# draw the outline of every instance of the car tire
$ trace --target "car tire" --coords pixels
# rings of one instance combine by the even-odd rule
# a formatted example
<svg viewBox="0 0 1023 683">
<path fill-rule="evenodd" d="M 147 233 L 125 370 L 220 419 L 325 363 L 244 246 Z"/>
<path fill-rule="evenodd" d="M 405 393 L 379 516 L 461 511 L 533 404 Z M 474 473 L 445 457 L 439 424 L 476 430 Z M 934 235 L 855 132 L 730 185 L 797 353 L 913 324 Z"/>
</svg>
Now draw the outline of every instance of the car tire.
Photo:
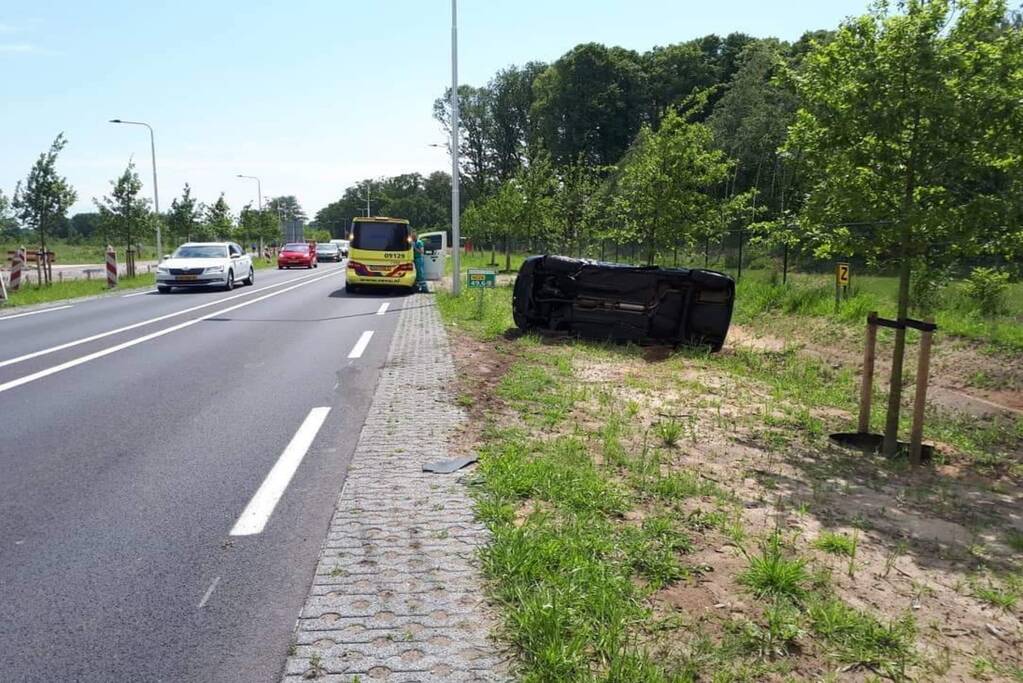
<svg viewBox="0 0 1023 683">
<path fill-rule="evenodd" d="M 235 285 L 234 278 L 233 270 L 228 272 L 226 282 L 224 286 L 225 291 L 232 291 Z"/>
<path fill-rule="evenodd" d="M 356 294 L 360 292 L 359 286 L 351 283 L 347 283 L 345 288 L 348 293 L 352 294 Z"/>
<path fill-rule="evenodd" d="M 252 286 L 254 283 L 254 269 L 250 266 L 249 274 L 247 278 L 242 283 L 247 286 Z"/>
<path fill-rule="evenodd" d="M 166 286 L 158 286 L 157 289 L 158 293 L 163 294 L 165 294 L 171 292 L 172 287 Z"/>
<path fill-rule="evenodd" d="M 282 265 L 278 265 L 277 268 L 279 270 L 283 270 L 284 268 Z"/>
<path fill-rule="evenodd" d="M 312 268 L 318 268 L 318 262 L 314 262 L 316 263 L 313 263 Z"/>
</svg>

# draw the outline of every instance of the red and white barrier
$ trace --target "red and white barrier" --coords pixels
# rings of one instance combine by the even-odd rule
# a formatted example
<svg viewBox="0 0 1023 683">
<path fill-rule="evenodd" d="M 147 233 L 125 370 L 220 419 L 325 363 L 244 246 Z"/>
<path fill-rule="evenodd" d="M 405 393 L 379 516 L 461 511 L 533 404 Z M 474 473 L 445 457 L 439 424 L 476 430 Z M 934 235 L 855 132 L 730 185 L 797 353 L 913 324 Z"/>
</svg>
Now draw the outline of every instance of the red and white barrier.
<svg viewBox="0 0 1023 683">
<path fill-rule="evenodd" d="M 12 262 L 9 291 L 18 291 L 21 284 L 22 271 L 25 258 L 25 254 L 24 249 L 19 249 L 15 251 Z"/>
<path fill-rule="evenodd" d="M 116 253 L 113 247 L 108 245 L 106 252 L 106 265 L 107 283 L 109 288 L 113 288 L 117 286 L 118 282 L 118 270 L 117 266 Z"/>
</svg>

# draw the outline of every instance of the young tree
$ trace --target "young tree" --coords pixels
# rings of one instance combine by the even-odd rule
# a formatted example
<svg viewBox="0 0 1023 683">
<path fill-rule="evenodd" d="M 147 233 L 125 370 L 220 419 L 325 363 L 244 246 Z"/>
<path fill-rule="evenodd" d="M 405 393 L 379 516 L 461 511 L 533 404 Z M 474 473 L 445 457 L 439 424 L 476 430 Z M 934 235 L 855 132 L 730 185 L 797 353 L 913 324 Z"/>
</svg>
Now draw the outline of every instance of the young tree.
<svg viewBox="0 0 1023 683">
<path fill-rule="evenodd" d="M 278 216 L 285 221 L 305 221 L 307 216 L 294 194 L 272 198 L 266 204 L 265 209 Z"/>
<path fill-rule="evenodd" d="M 45 251 L 48 231 L 66 216 L 67 209 L 77 200 L 77 194 L 64 177 L 58 175 L 56 169 L 56 159 L 66 145 L 66 139 L 61 132 L 51 145 L 49 150 L 39 156 L 23 185 L 20 180 L 16 187 L 13 202 L 13 206 L 22 225 L 35 231 L 38 236 L 41 250 Z M 45 274 L 46 280 L 51 281 L 48 269 Z"/>
<path fill-rule="evenodd" d="M 831 42 L 807 55 L 795 80 L 802 106 L 790 131 L 787 148 L 801 152 L 809 177 L 809 194 L 802 214 L 819 255 L 862 256 L 873 262 L 895 263 L 899 267 L 898 320 L 908 317 L 911 272 L 915 261 L 939 262 L 975 255 L 1009 243 L 1008 235 L 1019 225 L 1023 155 L 1023 119 L 1020 115 L 1019 87 L 1023 64 L 1023 40 L 1019 29 L 1006 25 L 1007 6 L 1003 0 L 907 0 L 899 5 L 902 13 L 892 13 L 887 3 L 875 4 L 869 14 L 845 23 Z M 906 331 L 897 329 L 883 451 L 890 456 L 896 452 Z M 852 223 L 873 225 L 867 231 L 832 227 Z"/>
<path fill-rule="evenodd" d="M 222 193 L 214 204 L 206 207 L 205 216 L 205 225 L 207 230 L 215 239 L 222 240 L 228 240 L 232 239 L 234 228 L 234 224 L 230 209 L 224 198 L 224 194 Z"/>
<path fill-rule="evenodd" d="M 94 202 L 99 211 L 101 230 L 109 241 L 118 241 L 125 245 L 126 250 L 136 249 L 140 237 L 151 223 L 152 217 L 148 208 L 148 200 L 138 197 L 143 186 L 132 161 L 116 181 L 111 181 L 112 190 L 109 195 L 100 200 L 94 198 Z M 129 276 L 133 276 L 134 272 L 129 272 Z"/>
<path fill-rule="evenodd" d="M 172 201 L 170 213 L 167 220 L 168 230 L 172 242 L 178 244 L 192 240 L 197 230 L 201 211 L 196 201 L 192 196 L 190 187 L 187 182 L 183 189 L 181 198 L 176 198 Z"/>
<path fill-rule="evenodd" d="M 660 249 L 680 242 L 692 247 L 698 237 L 700 229 L 711 222 L 716 215 L 717 203 L 709 190 L 726 178 L 731 165 L 722 151 L 713 147 L 712 133 L 706 125 L 688 122 L 671 109 L 663 118 L 657 133 L 645 126 L 634 147 L 623 161 L 620 180 L 621 195 L 629 222 L 627 228 L 633 240 L 642 243 L 647 250 L 647 264 L 653 264 Z"/>
<path fill-rule="evenodd" d="M 14 240 L 19 237 L 20 229 L 12 211 L 10 199 L 0 189 L 0 239 L 10 240 Z"/>
</svg>

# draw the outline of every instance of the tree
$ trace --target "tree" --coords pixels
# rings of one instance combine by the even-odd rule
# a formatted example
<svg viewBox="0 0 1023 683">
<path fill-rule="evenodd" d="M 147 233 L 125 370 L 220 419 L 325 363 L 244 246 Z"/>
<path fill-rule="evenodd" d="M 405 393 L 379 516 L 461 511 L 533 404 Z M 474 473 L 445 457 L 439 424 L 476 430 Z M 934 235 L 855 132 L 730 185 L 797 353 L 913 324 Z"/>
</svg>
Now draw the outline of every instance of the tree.
<svg viewBox="0 0 1023 683">
<path fill-rule="evenodd" d="M 111 181 L 112 190 L 109 195 L 100 200 L 94 198 L 94 202 L 99 211 L 101 229 L 106 239 L 111 242 L 117 241 L 125 245 L 126 250 L 133 250 L 137 248 L 139 238 L 150 224 L 152 217 L 148 208 L 148 200 L 138 197 L 142 187 L 142 183 L 137 173 L 133 162 L 129 162 L 125 170 L 116 181 Z M 133 262 L 129 260 L 129 269 Z M 129 276 L 133 276 L 134 272 L 129 272 Z"/>
<path fill-rule="evenodd" d="M 540 140 L 549 152 L 553 162 L 558 165 L 575 163 L 581 159 L 583 163 L 610 165 L 615 164 L 628 148 L 646 117 L 645 76 L 638 54 L 621 48 L 608 48 L 595 42 L 578 46 L 559 59 L 535 79 L 534 86 L 535 98 L 532 114 Z"/>
<path fill-rule="evenodd" d="M 908 318 L 911 274 L 915 262 L 939 263 L 1008 247 L 1019 223 L 1023 156 L 1023 119 L 1019 115 L 1019 74 L 1023 72 L 1023 41 L 1019 30 L 1006 25 L 1007 8 L 1003 0 L 906 0 L 897 15 L 884 4 L 875 5 L 869 14 L 846 22 L 831 41 L 807 55 L 795 80 L 802 105 L 788 136 L 787 149 L 800 152 L 809 177 L 803 221 L 819 255 L 862 256 L 875 263 L 895 263 L 899 268 L 898 320 Z M 906 332 L 903 327 L 896 332 L 884 445 L 886 455 L 896 453 Z M 854 229 L 852 224 L 867 225 L 867 229 Z"/>
<path fill-rule="evenodd" d="M 307 216 L 294 194 L 272 198 L 266 203 L 265 209 L 276 215 L 279 215 L 282 220 L 287 221 L 303 221 L 307 220 Z"/>
<path fill-rule="evenodd" d="M 499 181 L 506 182 L 512 179 L 526 163 L 530 149 L 535 146 L 534 125 L 531 112 L 534 100 L 533 84 L 539 74 L 546 70 L 547 65 L 541 62 L 530 62 L 521 68 L 513 66 L 498 72 L 487 86 L 491 93 L 492 110 L 491 117 L 491 146 L 493 157 L 494 173 Z"/>
<path fill-rule="evenodd" d="M 641 242 L 647 249 L 647 264 L 653 264 L 659 251 L 669 245 L 675 246 L 681 242 L 692 247 L 704 228 L 716 218 L 718 203 L 711 194 L 711 189 L 726 178 L 731 166 L 723 152 L 713 146 L 712 132 L 705 124 L 690 123 L 672 109 L 662 119 L 660 130 L 654 132 L 648 125 L 642 129 L 635 145 L 622 164 L 620 174 L 621 197 L 628 222 L 626 228 L 632 240 Z"/>
<path fill-rule="evenodd" d="M 9 240 L 17 240 L 20 236 L 20 228 L 11 209 L 11 201 L 0 189 L 0 239 Z"/>
<path fill-rule="evenodd" d="M 697 91 L 711 87 L 718 82 L 718 71 L 716 60 L 710 58 L 700 47 L 697 40 L 663 47 L 655 47 L 643 56 L 643 62 L 648 80 L 648 93 L 649 119 L 656 124 L 669 106 L 680 103 Z"/>
<path fill-rule="evenodd" d="M 191 194 L 190 186 L 187 182 L 183 189 L 181 198 L 176 198 L 172 201 L 170 213 L 167 220 L 168 231 L 172 242 L 179 244 L 192 240 L 198 228 L 201 209 Z"/>
<path fill-rule="evenodd" d="M 58 175 L 56 169 L 57 157 L 66 145 L 66 139 L 61 132 L 55 139 L 48 151 L 40 155 L 23 184 L 19 181 L 16 187 L 12 204 L 22 225 L 34 230 L 39 240 L 41 250 L 45 251 L 47 233 L 52 227 L 65 217 L 68 209 L 77 199 L 77 194 L 64 177 Z M 48 284 L 51 277 L 49 270 L 45 270 L 45 276 Z"/>
<path fill-rule="evenodd" d="M 70 219 L 73 232 L 85 240 L 91 240 L 95 237 L 102 234 L 102 229 L 101 214 L 97 212 L 84 212 L 74 214 Z"/>
<path fill-rule="evenodd" d="M 221 240 L 227 240 L 231 239 L 234 228 L 233 218 L 231 214 L 230 209 L 224 198 L 224 194 L 222 193 L 213 205 L 206 207 L 204 219 L 206 231 L 216 239 Z"/>
<path fill-rule="evenodd" d="M 493 94 L 487 86 L 479 88 L 467 85 L 459 85 L 459 111 L 460 129 L 459 146 L 460 172 L 466 185 L 469 199 L 484 195 L 495 178 L 494 170 L 493 129 Z M 450 136 L 451 126 L 451 92 L 449 87 L 443 97 L 434 102 L 434 116 L 441 124 L 445 132 Z"/>
</svg>

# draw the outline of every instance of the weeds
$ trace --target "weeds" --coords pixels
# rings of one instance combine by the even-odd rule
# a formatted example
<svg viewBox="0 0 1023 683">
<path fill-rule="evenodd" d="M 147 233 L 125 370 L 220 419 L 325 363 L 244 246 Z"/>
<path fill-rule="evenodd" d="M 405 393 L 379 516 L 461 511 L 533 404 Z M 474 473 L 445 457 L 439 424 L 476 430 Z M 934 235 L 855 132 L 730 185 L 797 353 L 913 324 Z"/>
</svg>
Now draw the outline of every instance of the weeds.
<svg viewBox="0 0 1023 683">
<path fill-rule="evenodd" d="M 841 534 L 829 532 L 824 532 L 814 541 L 813 546 L 818 549 L 831 554 L 847 557 L 854 557 L 856 549 L 856 538 Z"/>
<path fill-rule="evenodd" d="M 842 663 L 869 667 L 888 677 L 900 679 L 905 678 L 906 667 L 915 660 L 914 640 L 917 632 L 912 617 L 906 616 L 885 625 L 873 617 L 849 606 L 834 597 L 812 603 L 808 609 L 810 628 L 830 646 L 832 656 Z"/>
<path fill-rule="evenodd" d="M 760 555 L 748 556 L 748 567 L 738 578 L 739 583 L 745 586 L 755 595 L 760 597 L 787 598 L 797 600 L 803 597 L 806 592 L 805 586 L 808 580 L 805 560 L 787 556 L 783 549 L 780 534 L 774 533 L 761 546 Z"/>
</svg>

